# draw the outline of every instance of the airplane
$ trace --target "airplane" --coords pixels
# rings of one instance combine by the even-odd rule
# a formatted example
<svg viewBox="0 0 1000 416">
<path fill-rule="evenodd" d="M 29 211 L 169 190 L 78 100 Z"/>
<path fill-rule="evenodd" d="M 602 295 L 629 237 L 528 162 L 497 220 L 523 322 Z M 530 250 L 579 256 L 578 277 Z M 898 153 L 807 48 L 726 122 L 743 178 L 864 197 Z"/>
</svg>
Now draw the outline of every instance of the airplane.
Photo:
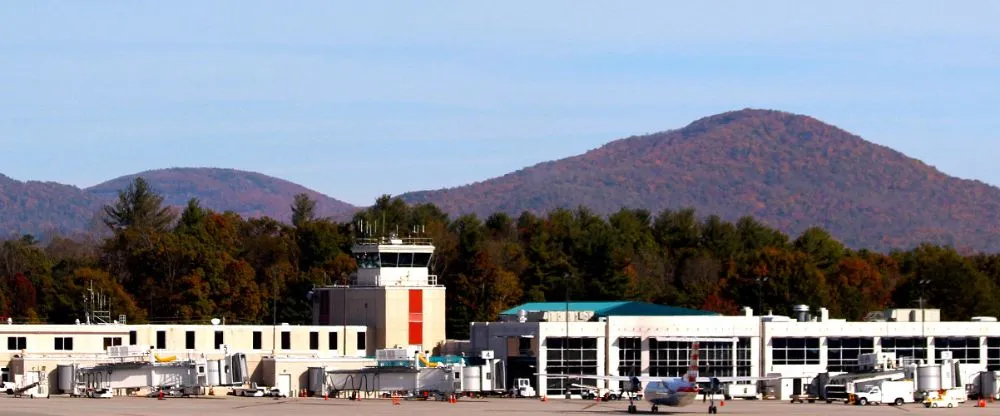
<svg viewBox="0 0 1000 416">
<path fill-rule="evenodd" d="M 610 376 L 567 374 L 537 374 L 555 378 L 604 380 L 609 381 L 625 381 L 630 383 L 626 392 L 629 399 L 628 413 L 637 413 L 637 408 L 634 402 L 636 395 L 641 392 L 643 400 L 651 404 L 651 413 L 658 413 L 659 406 L 676 407 L 682 407 L 692 404 L 701 390 L 698 382 L 711 382 L 711 391 L 716 391 L 720 383 L 726 382 L 766 380 L 771 378 L 749 377 L 699 377 L 698 365 L 699 355 L 699 342 L 693 342 L 691 356 L 688 371 L 681 377 L 619 376 Z M 717 413 L 713 395 L 707 412 L 713 414 Z M 645 389 L 641 386 L 645 382 Z"/>
</svg>

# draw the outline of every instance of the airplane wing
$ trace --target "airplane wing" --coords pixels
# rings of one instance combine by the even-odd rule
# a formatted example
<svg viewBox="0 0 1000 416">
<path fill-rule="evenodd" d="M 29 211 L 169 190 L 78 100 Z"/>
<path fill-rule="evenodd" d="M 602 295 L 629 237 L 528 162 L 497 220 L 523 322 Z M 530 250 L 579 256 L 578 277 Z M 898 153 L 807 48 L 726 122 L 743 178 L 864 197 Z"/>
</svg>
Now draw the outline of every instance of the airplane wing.
<svg viewBox="0 0 1000 416">
<path fill-rule="evenodd" d="M 635 378 L 644 383 L 652 381 L 661 381 L 681 378 L 681 377 L 637 376 L 612 376 L 594 375 L 572 374 L 556 374 L 536 373 L 535 375 L 558 379 L 562 378 L 569 379 L 587 379 L 611 381 L 631 381 Z M 777 380 L 781 377 L 698 377 L 697 382 L 709 383 L 716 379 L 719 383 L 746 382 L 754 382 L 762 380 Z"/>
<path fill-rule="evenodd" d="M 628 376 L 612 376 L 594 375 L 572 374 L 555 374 L 537 373 L 534 375 L 558 379 L 562 378 L 569 379 L 587 379 L 613 381 L 632 381 L 634 377 Z M 640 376 L 635 376 L 640 382 L 658 381 L 676 377 L 662 377 Z"/>
</svg>

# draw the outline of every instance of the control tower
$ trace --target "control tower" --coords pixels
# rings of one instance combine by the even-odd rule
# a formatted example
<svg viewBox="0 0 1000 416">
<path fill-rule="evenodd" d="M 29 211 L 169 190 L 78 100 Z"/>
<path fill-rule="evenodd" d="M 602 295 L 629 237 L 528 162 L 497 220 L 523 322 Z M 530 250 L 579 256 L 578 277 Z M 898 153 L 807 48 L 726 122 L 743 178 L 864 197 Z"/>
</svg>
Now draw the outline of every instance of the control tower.
<svg viewBox="0 0 1000 416">
<path fill-rule="evenodd" d="M 445 287 L 437 284 L 437 276 L 430 274 L 428 267 L 436 249 L 429 238 L 401 237 L 391 234 L 387 237 L 358 238 L 352 248 L 358 268 L 348 285 L 334 285 L 314 289 L 313 302 L 313 323 L 317 325 L 365 325 L 368 329 L 368 339 L 333 343 L 343 348 L 347 345 L 361 345 L 372 356 L 376 349 L 412 346 L 433 352 L 445 341 Z"/>
</svg>

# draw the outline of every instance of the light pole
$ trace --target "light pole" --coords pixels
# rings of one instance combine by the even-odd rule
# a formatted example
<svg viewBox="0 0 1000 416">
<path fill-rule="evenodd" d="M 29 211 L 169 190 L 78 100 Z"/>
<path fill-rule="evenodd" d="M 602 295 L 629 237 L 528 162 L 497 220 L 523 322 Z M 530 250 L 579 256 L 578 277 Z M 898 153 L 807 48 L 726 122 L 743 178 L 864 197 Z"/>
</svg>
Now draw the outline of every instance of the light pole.
<svg viewBox="0 0 1000 416">
<path fill-rule="evenodd" d="M 762 297 L 762 286 L 764 282 L 768 281 L 768 276 L 763 276 L 761 277 L 757 277 L 756 280 L 758 288 L 758 316 L 763 316 Z"/>
<path fill-rule="evenodd" d="M 564 273 L 563 279 L 564 283 L 564 290 L 565 312 L 564 318 L 565 322 L 565 335 L 563 349 L 563 361 L 565 364 L 566 352 L 569 347 L 569 295 L 568 297 L 569 289 L 569 273 Z M 566 399 L 570 399 L 571 397 L 570 391 L 566 387 L 566 378 L 562 376 L 561 380 Z M 564 370 L 565 372 L 565 365 Z"/>
<path fill-rule="evenodd" d="M 930 279 L 922 279 L 918 281 L 918 285 L 920 293 L 919 302 L 919 306 L 921 310 L 921 337 L 925 345 L 924 347 L 926 352 L 927 342 L 925 334 L 925 312 L 924 303 L 925 293 L 927 285 L 931 283 Z"/>
</svg>

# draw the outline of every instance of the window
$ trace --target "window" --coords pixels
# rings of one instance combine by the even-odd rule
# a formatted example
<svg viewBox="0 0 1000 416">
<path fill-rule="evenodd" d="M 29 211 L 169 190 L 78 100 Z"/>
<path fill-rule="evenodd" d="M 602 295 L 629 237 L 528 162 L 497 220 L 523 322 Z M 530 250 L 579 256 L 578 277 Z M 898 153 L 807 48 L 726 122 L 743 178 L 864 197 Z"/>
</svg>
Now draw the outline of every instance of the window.
<svg viewBox="0 0 1000 416">
<path fill-rule="evenodd" d="M 641 376 L 641 338 L 637 337 L 621 337 L 617 339 L 618 349 L 618 375 L 623 376 Z M 619 381 L 619 388 L 626 389 L 629 383 L 625 381 Z"/>
<path fill-rule="evenodd" d="M 110 347 L 115 346 L 121 346 L 122 344 L 122 338 L 120 337 L 104 337 L 103 340 L 103 345 L 105 350 Z"/>
<path fill-rule="evenodd" d="M 799 365 L 820 364 L 820 355 L 819 338 L 772 338 L 772 365 Z"/>
<path fill-rule="evenodd" d="M 518 340 L 518 354 L 522 356 L 533 356 L 532 344 L 531 343 L 531 338 L 519 337 Z"/>
<path fill-rule="evenodd" d="M 27 349 L 26 341 L 26 337 L 8 337 L 8 350 L 20 350 Z"/>
<path fill-rule="evenodd" d="M 827 356 L 828 362 L 827 371 L 836 372 L 859 372 L 859 367 L 858 360 L 861 354 L 874 353 L 874 338 L 869 338 L 850 337 L 846 338 L 827 338 Z"/>
<path fill-rule="evenodd" d="M 262 348 L 262 332 L 260 331 L 253 331 L 252 336 L 252 349 L 257 350 L 263 349 Z"/>
<path fill-rule="evenodd" d="M 580 338 L 551 337 L 546 339 L 546 373 L 597 375 L 597 339 L 592 337 Z M 547 388 L 548 395 L 565 395 L 567 391 L 571 394 L 582 394 L 582 388 L 578 385 L 585 385 L 596 386 L 596 380 L 588 380 L 584 379 L 574 381 L 563 378 L 549 378 Z"/>
<path fill-rule="evenodd" d="M 338 339 L 338 333 L 336 332 L 329 332 L 328 337 L 328 349 L 333 350 L 339 349 L 338 348 L 339 344 Z"/>
<path fill-rule="evenodd" d="M 137 345 L 137 331 L 133 331 L 135 330 L 129 332 L 129 345 Z"/>
<path fill-rule="evenodd" d="M 196 349 L 195 344 L 196 346 L 195 339 L 195 332 L 193 331 L 186 331 L 185 336 L 185 348 L 188 349 Z"/>
<path fill-rule="evenodd" d="M 319 333 L 316 331 L 311 331 L 309 334 L 309 346 L 310 350 L 318 350 L 319 348 Z"/>
<path fill-rule="evenodd" d="M 366 333 L 364 332 L 358 332 L 356 336 L 356 343 L 357 347 L 356 347 L 358 351 L 362 351 L 366 350 Z"/>
<path fill-rule="evenodd" d="M 961 363 L 980 363 L 980 345 L 978 337 L 955 337 L 951 338 L 939 337 L 935 337 L 934 341 L 935 347 L 936 362 L 941 363 L 942 351 L 951 351 L 953 359 Z"/>
<path fill-rule="evenodd" d="M 55 337 L 54 349 L 57 351 L 73 351 L 73 339 L 70 337 Z"/>
<path fill-rule="evenodd" d="M 222 345 L 224 344 L 224 336 L 223 331 L 215 331 L 214 336 L 214 340 L 215 348 L 218 349 L 222 349 Z"/>
<path fill-rule="evenodd" d="M 679 377 L 687 373 L 691 362 L 691 355 L 693 347 L 692 342 L 686 341 L 661 341 L 650 337 L 650 376 Z M 699 342 L 699 372 L 701 376 L 731 377 L 733 372 L 733 342 Z"/>
<path fill-rule="evenodd" d="M 281 349 L 291 349 L 290 336 L 290 332 L 282 332 L 281 335 Z"/>
<path fill-rule="evenodd" d="M 398 260 L 398 253 L 379 253 L 380 261 L 380 267 L 396 267 Z"/>
<path fill-rule="evenodd" d="M 1000 370 L 1000 338 L 992 337 L 987 338 L 987 367 L 988 371 L 996 371 Z"/>
<path fill-rule="evenodd" d="M 400 267 L 411 267 L 413 260 L 413 253 L 399 253 L 399 256 L 397 266 Z"/>
<path fill-rule="evenodd" d="M 159 349 L 165 349 L 166 347 L 166 331 L 156 331 L 156 348 Z"/>
<path fill-rule="evenodd" d="M 11 381 L 9 371 L 10 370 L 6 367 L 2 367 L 1 369 L 0 367 L 0 382 L 6 383 Z"/>
<path fill-rule="evenodd" d="M 413 258 L 412 267 L 428 267 L 430 262 L 431 257 L 431 253 L 414 253 Z"/>
<path fill-rule="evenodd" d="M 895 353 L 897 358 L 910 357 L 915 360 L 926 360 L 927 356 L 927 347 L 926 338 L 916 337 L 881 337 L 882 351 Z"/>
<path fill-rule="evenodd" d="M 750 377 L 752 366 L 750 338 L 744 337 L 738 338 L 737 349 L 737 377 Z M 740 382 L 736 384 L 743 384 Z"/>
</svg>

